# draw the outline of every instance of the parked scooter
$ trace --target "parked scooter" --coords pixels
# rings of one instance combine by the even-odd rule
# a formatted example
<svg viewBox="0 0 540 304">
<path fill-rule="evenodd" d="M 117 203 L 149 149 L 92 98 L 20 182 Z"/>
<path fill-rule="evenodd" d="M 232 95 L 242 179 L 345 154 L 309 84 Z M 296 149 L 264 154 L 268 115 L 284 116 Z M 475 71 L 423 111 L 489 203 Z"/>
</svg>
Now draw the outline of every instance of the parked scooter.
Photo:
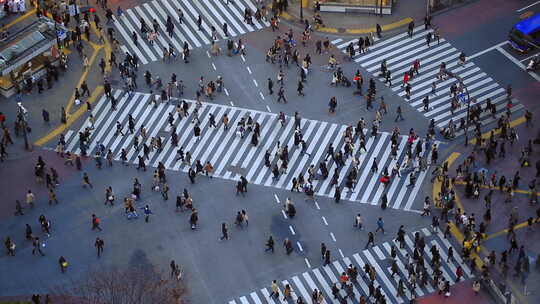
<svg viewBox="0 0 540 304">
<path fill-rule="evenodd" d="M 526 68 L 527 71 L 535 71 L 539 69 L 540 67 L 540 59 L 539 55 L 537 55 L 530 59 L 530 60 Z"/>
</svg>

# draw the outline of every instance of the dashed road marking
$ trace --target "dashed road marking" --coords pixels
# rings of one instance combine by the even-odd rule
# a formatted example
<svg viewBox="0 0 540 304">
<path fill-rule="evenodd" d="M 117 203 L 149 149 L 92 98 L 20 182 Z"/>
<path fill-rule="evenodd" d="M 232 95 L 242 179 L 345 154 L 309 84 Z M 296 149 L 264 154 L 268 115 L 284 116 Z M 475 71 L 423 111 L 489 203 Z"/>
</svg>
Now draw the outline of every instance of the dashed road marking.
<svg viewBox="0 0 540 304">
<path fill-rule="evenodd" d="M 292 235 L 295 235 L 295 231 L 291 225 L 290 224 L 289 228 L 291 232 Z"/>
<path fill-rule="evenodd" d="M 322 215 L 322 219 L 325 225 L 328 226 L 328 223 L 325 217 L 323 216 Z"/>
<path fill-rule="evenodd" d="M 333 241 L 336 242 L 336 239 L 333 233 L 334 232 L 330 232 L 330 235 Z"/>
<path fill-rule="evenodd" d="M 311 268 L 311 266 L 307 258 L 305 258 L 305 261 L 308 268 Z"/>
<path fill-rule="evenodd" d="M 252 72 L 249 66 L 247 67 L 246 68 L 249 74 L 252 74 Z"/>
</svg>

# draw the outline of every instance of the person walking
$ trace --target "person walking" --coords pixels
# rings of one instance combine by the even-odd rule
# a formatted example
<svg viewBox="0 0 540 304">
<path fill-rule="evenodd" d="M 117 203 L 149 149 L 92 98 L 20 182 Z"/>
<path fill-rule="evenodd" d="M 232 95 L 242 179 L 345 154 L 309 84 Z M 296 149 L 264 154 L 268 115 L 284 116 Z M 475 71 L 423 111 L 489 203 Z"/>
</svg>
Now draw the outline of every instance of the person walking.
<svg viewBox="0 0 540 304">
<path fill-rule="evenodd" d="M 28 190 L 27 194 L 26 195 L 26 203 L 31 207 L 29 208 L 34 208 L 35 195 L 33 194 L 31 190 Z"/>
<path fill-rule="evenodd" d="M 91 188 L 93 188 L 93 186 L 89 180 L 89 177 L 87 173 L 85 171 L 83 174 L 83 178 L 82 185 L 85 189 L 87 185 L 88 186 Z"/>
<path fill-rule="evenodd" d="M 224 221 L 221 226 L 221 229 L 222 235 L 220 239 L 221 241 L 225 240 L 229 240 L 228 228 L 226 223 Z"/>
<path fill-rule="evenodd" d="M 42 244 L 38 236 L 33 239 L 33 246 L 32 255 L 34 255 L 37 253 L 38 253 L 42 256 L 44 256 L 46 255 L 42 252 L 41 247 L 44 247 L 44 244 Z"/>
<path fill-rule="evenodd" d="M 59 260 L 58 261 L 60 268 L 61 272 L 64 273 L 65 273 L 66 270 L 68 266 L 68 262 L 67 261 L 64 257 L 65 256 L 60 256 Z"/>
<path fill-rule="evenodd" d="M 272 80 L 270 79 L 272 78 L 268 78 L 268 89 L 269 95 L 273 95 L 273 88 L 274 84 Z"/>
<path fill-rule="evenodd" d="M 401 106 L 398 106 L 396 110 L 396 114 L 397 114 L 395 121 L 396 122 L 398 122 L 399 119 L 401 121 L 404 120 L 404 118 L 402 114 L 402 111 Z"/>
<path fill-rule="evenodd" d="M 92 214 L 91 219 L 92 226 L 92 230 L 97 230 L 102 231 L 102 228 L 100 226 L 100 219 L 94 214 Z"/>
<path fill-rule="evenodd" d="M 95 246 L 97 250 L 97 255 L 99 259 L 103 251 L 104 247 L 104 242 L 102 238 L 97 237 L 95 241 L 94 247 Z"/>
<path fill-rule="evenodd" d="M 269 238 L 266 243 L 266 247 L 265 252 L 272 251 L 270 252 L 274 253 L 274 243 L 275 245 L 273 238 L 272 234 L 271 236 L 270 234 Z"/>
<path fill-rule="evenodd" d="M 377 221 L 377 229 L 375 231 L 376 234 L 378 231 L 382 231 L 383 234 L 385 234 L 384 226 L 384 222 L 382 218 L 383 217 L 379 217 Z"/>
<path fill-rule="evenodd" d="M 371 246 L 374 246 L 374 236 L 373 232 L 369 232 L 368 235 L 368 240 L 366 244 L 364 249 L 367 249 L 371 243 Z"/>
</svg>

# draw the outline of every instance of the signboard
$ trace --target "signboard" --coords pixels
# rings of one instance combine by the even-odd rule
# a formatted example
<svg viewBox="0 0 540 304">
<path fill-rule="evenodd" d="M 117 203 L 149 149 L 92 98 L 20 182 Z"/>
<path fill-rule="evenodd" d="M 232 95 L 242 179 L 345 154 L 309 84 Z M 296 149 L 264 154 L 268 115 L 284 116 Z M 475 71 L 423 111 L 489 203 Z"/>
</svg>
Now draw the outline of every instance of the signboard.
<svg viewBox="0 0 540 304">
<path fill-rule="evenodd" d="M 76 4 L 70 4 L 68 8 L 69 10 L 69 14 L 70 16 L 74 16 L 80 13 L 80 12 Z"/>
<path fill-rule="evenodd" d="M 61 29 L 57 29 L 56 34 L 58 39 L 63 40 L 67 38 L 67 34 L 65 30 Z"/>
<path fill-rule="evenodd" d="M 457 95 L 459 101 L 463 103 L 466 103 L 466 97 L 465 93 L 460 93 L 459 95 L 458 93 L 458 97 Z"/>
</svg>

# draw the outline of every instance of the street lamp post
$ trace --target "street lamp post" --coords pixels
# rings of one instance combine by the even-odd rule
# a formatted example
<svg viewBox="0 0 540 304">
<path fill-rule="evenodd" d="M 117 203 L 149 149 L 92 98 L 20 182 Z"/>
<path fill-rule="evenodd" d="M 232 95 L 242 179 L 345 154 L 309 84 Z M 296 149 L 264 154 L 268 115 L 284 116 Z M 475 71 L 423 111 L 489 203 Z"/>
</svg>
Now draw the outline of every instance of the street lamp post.
<svg viewBox="0 0 540 304">
<path fill-rule="evenodd" d="M 303 0 L 299 0 L 300 6 L 300 22 L 303 22 Z"/>
<path fill-rule="evenodd" d="M 25 149 L 28 150 L 29 150 L 29 146 L 27 134 L 27 124 L 25 116 L 26 112 L 26 109 L 21 105 L 23 104 L 19 102 L 17 105 L 18 105 L 18 112 L 17 116 L 19 125 L 22 127 L 23 137 L 24 137 Z"/>
<path fill-rule="evenodd" d="M 461 85 L 463 86 L 467 95 L 467 113 L 466 117 L 465 134 L 465 147 L 469 146 L 468 145 L 468 131 L 469 125 L 470 109 L 470 105 L 471 101 L 469 92 L 465 84 L 460 80 Z"/>
</svg>

